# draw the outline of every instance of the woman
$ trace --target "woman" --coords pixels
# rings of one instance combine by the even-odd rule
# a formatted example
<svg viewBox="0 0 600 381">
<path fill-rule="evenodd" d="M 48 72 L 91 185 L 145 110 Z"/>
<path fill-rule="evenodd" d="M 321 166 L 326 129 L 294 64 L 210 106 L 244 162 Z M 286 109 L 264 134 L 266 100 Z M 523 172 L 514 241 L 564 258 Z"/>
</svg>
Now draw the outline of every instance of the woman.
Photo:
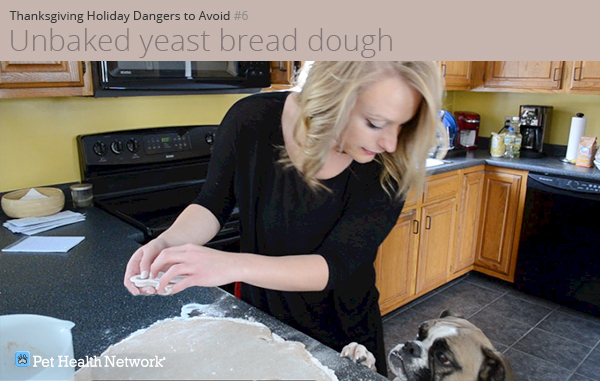
<svg viewBox="0 0 600 381">
<path fill-rule="evenodd" d="M 165 271 L 157 292 L 165 293 L 164 288 L 173 277 L 184 275 L 185 279 L 173 286 L 173 294 L 191 286 L 217 286 L 242 281 L 242 299 L 337 350 L 353 341 L 363 344 L 375 355 L 380 374 L 387 371 L 380 311 L 373 264 L 378 248 L 396 222 L 403 206 L 403 196 L 409 187 L 420 187 L 424 179 L 424 162 L 436 138 L 442 94 L 439 72 L 433 62 L 318 62 L 313 65 L 300 92 L 271 92 L 247 97 L 237 102 L 228 112 L 221 124 L 205 185 L 195 202 L 183 211 L 171 228 L 135 252 L 128 263 L 124 283 L 133 295 L 153 293 L 153 289 L 135 287 L 128 278 L 138 274 L 154 277 L 160 271 Z M 216 235 L 236 204 L 240 209 L 241 253 L 224 252 L 202 246 Z"/>
</svg>

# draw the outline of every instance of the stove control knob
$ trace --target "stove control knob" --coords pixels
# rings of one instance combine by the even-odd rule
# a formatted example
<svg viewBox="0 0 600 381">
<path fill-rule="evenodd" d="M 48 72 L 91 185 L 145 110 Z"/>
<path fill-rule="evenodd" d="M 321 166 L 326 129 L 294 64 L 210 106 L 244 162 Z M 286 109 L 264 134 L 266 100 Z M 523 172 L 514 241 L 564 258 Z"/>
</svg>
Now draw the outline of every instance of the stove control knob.
<svg viewBox="0 0 600 381">
<path fill-rule="evenodd" d="M 135 153 L 139 150 L 139 145 L 140 147 L 139 141 L 136 141 L 138 140 L 131 138 L 133 139 L 128 140 L 126 144 L 127 148 L 130 152 Z"/>
<path fill-rule="evenodd" d="M 111 144 L 110 147 L 112 152 L 116 154 L 121 154 L 123 151 L 123 144 L 122 142 L 118 140 L 114 140 Z"/>
<path fill-rule="evenodd" d="M 107 151 L 107 146 L 102 142 L 96 142 L 93 147 L 93 151 L 96 155 L 101 156 L 102 156 L 106 155 Z"/>
</svg>

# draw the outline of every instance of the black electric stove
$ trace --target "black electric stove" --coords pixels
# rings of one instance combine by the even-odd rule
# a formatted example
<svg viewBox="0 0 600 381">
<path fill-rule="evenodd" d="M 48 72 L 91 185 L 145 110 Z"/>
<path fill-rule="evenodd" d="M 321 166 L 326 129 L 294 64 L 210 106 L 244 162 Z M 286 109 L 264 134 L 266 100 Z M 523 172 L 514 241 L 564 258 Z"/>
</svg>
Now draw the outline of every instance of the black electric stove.
<svg viewBox="0 0 600 381">
<path fill-rule="evenodd" d="M 77 140 L 82 181 L 93 185 L 94 203 L 99 207 L 144 231 L 144 243 L 157 236 L 168 228 L 183 209 L 193 201 L 200 191 L 205 179 L 214 141 L 217 137 L 217 125 L 199 125 L 140 129 L 78 136 Z M 236 208 L 231 217 L 212 241 L 207 246 L 227 251 L 239 251 L 239 220 Z"/>
</svg>

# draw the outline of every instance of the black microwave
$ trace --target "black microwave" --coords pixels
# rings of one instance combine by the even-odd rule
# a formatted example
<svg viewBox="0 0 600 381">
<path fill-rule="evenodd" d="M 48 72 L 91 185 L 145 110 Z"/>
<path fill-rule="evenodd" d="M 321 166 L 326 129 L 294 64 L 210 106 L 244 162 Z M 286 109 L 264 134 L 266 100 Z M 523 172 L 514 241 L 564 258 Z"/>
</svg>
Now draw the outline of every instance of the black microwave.
<svg viewBox="0 0 600 381">
<path fill-rule="evenodd" d="M 270 78 L 270 61 L 94 61 L 92 65 L 94 84 L 94 93 L 96 97 L 134 96 L 151 95 L 171 95 L 221 93 L 253 93 L 271 85 Z"/>
</svg>

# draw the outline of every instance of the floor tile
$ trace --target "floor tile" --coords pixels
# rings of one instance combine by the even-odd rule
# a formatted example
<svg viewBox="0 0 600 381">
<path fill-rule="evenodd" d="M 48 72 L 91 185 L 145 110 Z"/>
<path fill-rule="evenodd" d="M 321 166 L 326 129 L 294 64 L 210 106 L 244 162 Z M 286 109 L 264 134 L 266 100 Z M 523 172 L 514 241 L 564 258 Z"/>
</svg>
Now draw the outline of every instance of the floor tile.
<svg viewBox="0 0 600 381">
<path fill-rule="evenodd" d="M 566 381 L 572 372 L 559 366 L 522 352 L 513 348 L 506 352 L 506 356 L 512 367 L 519 381 Z"/>
<path fill-rule="evenodd" d="M 593 349 L 582 345 L 578 342 L 572 341 L 548 332 L 538 329 L 533 329 L 512 347 L 522 352 L 535 355 L 535 356 L 572 371 L 576 369 L 590 352 Z"/>
<path fill-rule="evenodd" d="M 448 309 L 467 318 L 473 315 L 502 295 L 501 293 L 480 287 L 471 283 L 463 281 L 443 290 L 412 308 L 425 315 L 434 317 L 438 316 L 444 310 Z"/>
<path fill-rule="evenodd" d="M 600 381 L 600 318 L 566 308 L 540 298 L 519 292 L 511 284 L 474 272 L 472 272 L 417 299 L 384 317 L 384 340 L 388 351 L 396 345 L 415 338 L 419 325 L 428 319 L 437 318 L 443 309 L 449 309 L 466 317 L 486 334 L 496 349 L 507 356 L 519 380 L 546 381 Z"/>
<path fill-rule="evenodd" d="M 587 346 L 592 347 L 596 345 L 600 339 L 600 323 L 585 319 L 582 319 L 572 315 L 559 311 L 554 311 L 537 326 L 539 328 L 577 342 Z"/>
<path fill-rule="evenodd" d="M 599 381 L 600 379 L 589 378 L 581 375 L 579 374 L 574 374 L 566 381 Z"/>
<path fill-rule="evenodd" d="M 538 323 L 552 312 L 552 309 L 509 295 L 505 295 L 492 303 L 487 308 L 502 316 L 526 323 L 532 325 L 532 326 Z"/>
<path fill-rule="evenodd" d="M 580 367 L 576 371 L 576 373 L 595 380 L 600 380 L 600 349 L 595 349 L 584 361 Z"/>
<path fill-rule="evenodd" d="M 483 331 L 490 340 L 493 340 L 505 345 L 511 346 L 526 334 L 533 326 L 533 325 L 525 323 L 505 317 L 488 308 L 487 308 L 468 319 L 470 321 Z"/>
</svg>

